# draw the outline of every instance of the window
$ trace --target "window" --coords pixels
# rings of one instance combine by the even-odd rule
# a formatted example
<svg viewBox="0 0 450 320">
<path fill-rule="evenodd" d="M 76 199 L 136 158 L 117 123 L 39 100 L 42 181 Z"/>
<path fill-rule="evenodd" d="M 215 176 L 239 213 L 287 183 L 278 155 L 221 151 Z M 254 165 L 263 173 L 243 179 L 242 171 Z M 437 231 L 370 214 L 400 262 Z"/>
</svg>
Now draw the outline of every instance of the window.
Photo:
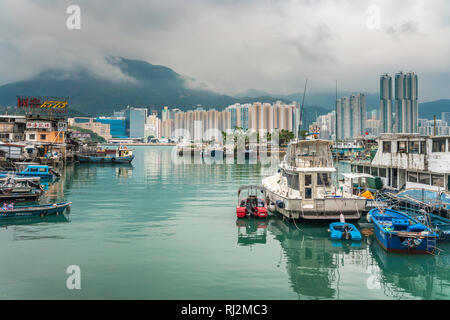
<svg viewBox="0 0 450 320">
<path fill-rule="evenodd" d="M 444 187 L 444 176 L 442 175 L 436 175 L 432 174 L 431 177 L 431 183 L 433 186 Z"/>
<path fill-rule="evenodd" d="M 328 186 L 330 185 L 330 181 L 329 176 L 327 173 L 317 173 L 317 185 L 321 186 L 326 185 L 324 186 Z"/>
<path fill-rule="evenodd" d="M 28 171 L 33 172 L 38 172 L 38 169 L 36 168 L 30 168 L 30 170 Z"/>
<path fill-rule="evenodd" d="M 414 154 L 419 154 L 419 149 L 420 145 L 419 141 L 410 141 L 409 144 L 409 153 Z"/>
<path fill-rule="evenodd" d="M 44 168 L 39 168 L 39 172 L 46 172 L 46 169 Z"/>
<path fill-rule="evenodd" d="M 371 167 L 371 172 L 370 174 L 374 176 L 378 176 L 378 168 L 376 167 Z"/>
<path fill-rule="evenodd" d="M 417 183 L 418 181 L 418 176 L 417 172 L 407 172 L 407 180 L 408 182 L 412 182 Z"/>
<path fill-rule="evenodd" d="M 444 139 L 433 139 L 432 148 L 432 152 L 445 152 L 446 140 Z"/>
<path fill-rule="evenodd" d="M 292 174 L 285 172 L 283 172 L 283 176 L 286 177 L 287 181 L 288 187 L 297 190 L 299 190 L 299 187 L 298 174 Z"/>
<path fill-rule="evenodd" d="M 397 150 L 398 153 L 407 153 L 407 141 L 398 141 Z"/>
<path fill-rule="evenodd" d="M 312 188 L 305 188 L 305 199 L 311 199 L 312 197 Z"/>
<path fill-rule="evenodd" d="M 421 141 L 420 144 L 420 153 L 422 154 L 426 154 L 426 141 Z"/>
<path fill-rule="evenodd" d="M 35 134 L 29 134 L 29 140 L 35 140 Z"/>
<path fill-rule="evenodd" d="M 305 186 L 308 186 L 312 184 L 312 176 L 308 174 L 309 175 L 305 175 Z"/>
<path fill-rule="evenodd" d="M 40 137 L 41 140 L 46 140 L 46 134 L 41 134 Z"/>
<path fill-rule="evenodd" d="M 430 185 L 430 174 L 423 173 L 419 173 L 419 181 L 421 184 L 425 184 Z"/>
<path fill-rule="evenodd" d="M 363 168 L 365 169 L 364 172 L 365 173 L 370 174 L 370 167 L 367 166 Z"/>
<path fill-rule="evenodd" d="M 389 141 L 383 141 L 383 153 L 390 153 L 391 151 L 391 142 Z"/>
<path fill-rule="evenodd" d="M 386 177 L 386 168 L 379 168 L 379 176 L 382 177 Z"/>
</svg>

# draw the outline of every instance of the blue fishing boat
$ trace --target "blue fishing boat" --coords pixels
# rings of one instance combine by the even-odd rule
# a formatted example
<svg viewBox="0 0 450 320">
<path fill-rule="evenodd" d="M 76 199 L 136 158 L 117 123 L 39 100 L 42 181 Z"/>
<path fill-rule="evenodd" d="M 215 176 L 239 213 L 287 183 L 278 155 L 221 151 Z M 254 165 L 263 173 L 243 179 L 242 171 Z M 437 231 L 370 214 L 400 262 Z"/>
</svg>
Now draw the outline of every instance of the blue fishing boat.
<svg viewBox="0 0 450 320">
<path fill-rule="evenodd" d="M 5 178 L 13 176 L 14 177 L 39 177 L 43 180 L 52 180 L 61 175 L 57 171 L 47 165 L 43 165 L 26 163 L 15 163 L 17 170 L 13 171 L 8 171 L 0 172 L 0 178 Z"/>
<path fill-rule="evenodd" d="M 329 226 L 331 239 L 334 240 L 349 239 L 357 241 L 359 241 L 362 239 L 361 234 L 357 228 L 352 224 L 351 223 L 335 222 L 336 223 L 331 223 Z"/>
<path fill-rule="evenodd" d="M 387 208 L 382 210 L 375 208 L 368 213 L 369 220 L 373 221 L 375 235 L 378 242 L 387 252 L 409 253 L 433 253 L 436 248 L 436 241 L 438 236 L 432 229 L 408 215 L 402 212 Z"/>
<path fill-rule="evenodd" d="M 11 218 L 15 218 L 35 216 L 43 216 L 62 213 L 68 208 L 69 208 L 72 202 L 65 202 L 61 203 L 47 204 L 16 207 L 15 207 L 13 203 L 8 204 L 4 203 L 2 208 L 0 206 L 0 219 Z"/>
<path fill-rule="evenodd" d="M 125 146 L 119 146 L 118 150 L 112 149 L 101 149 L 92 154 L 77 154 L 77 158 L 80 163 L 131 163 L 134 158 L 133 154 L 132 149 L 129 149 Z"/>
</svg>

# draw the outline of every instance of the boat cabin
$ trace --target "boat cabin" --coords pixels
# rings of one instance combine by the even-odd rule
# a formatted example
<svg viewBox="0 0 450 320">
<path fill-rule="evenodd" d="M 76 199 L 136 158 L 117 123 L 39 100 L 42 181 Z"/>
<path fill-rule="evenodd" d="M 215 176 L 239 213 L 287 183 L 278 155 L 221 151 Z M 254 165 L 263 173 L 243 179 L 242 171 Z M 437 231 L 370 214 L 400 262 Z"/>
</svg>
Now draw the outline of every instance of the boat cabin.
<svg viewBox="0 0 450 320">
<path fill-rule="evenodd" d="M 120 157 L 127 157 L 132 155 L 132 149 L 129 149 L 125 146 L 120 146 L 117 151 L 117 156 Z"/>
<path fill-rule="evenodd" d="M 50 169 L 49 166 L 32 163 L 15 163 L 17 167 L 17 171 L 20 173 L 49 173 Z"/>
<path fill-rule="evenodd" d="M 289 166 L 296 167 L 312 168 L 313 167 L 333 167 L 332 157 L 331 150 L 331 146 L 332 142 L 327 140 L 314 139 L 312 140 L 299 140 L 291 142 L 288 147 L 287 152 L 285 156 L 285 161 Z"/>
<path fill-rule="evenodd" d="M 332 142 L 325 140 L 315 139 L 313 140 L 301 140 L 293 142 L 289 145 L 285 158 L 285 162 L 280 165 L 281 174 L 285 179 L 288 187 L 299 193 L 298 196 L 306 200 L 316 198 L 324 195 L 328 193 L 331 194 L 333 190 L 332 181 L 332 175 L 337 170 L 333 167 L 331 155 L 331 147 Z"/>
</svg>

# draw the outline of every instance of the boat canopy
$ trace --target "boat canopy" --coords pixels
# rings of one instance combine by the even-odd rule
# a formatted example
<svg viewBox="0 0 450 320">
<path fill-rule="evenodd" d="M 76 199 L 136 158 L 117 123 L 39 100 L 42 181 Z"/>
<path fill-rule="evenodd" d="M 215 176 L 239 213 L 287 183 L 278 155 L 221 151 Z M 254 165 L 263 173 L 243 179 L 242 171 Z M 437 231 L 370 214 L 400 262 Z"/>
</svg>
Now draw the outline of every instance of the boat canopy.
<svg viewBox="0 0 450 320">
<path fill-rule="evenodd" d="M 352 179 L 363 178 L 373 178 L 373 176 L 369 174 L 363 173 L 343 173 L 344 178 Z"/>
<path fill-rule="evenodd" d="M 293 167 L 333 167 L 332 159 L 331 154 L 331 146 L 333 142 L 328 140 L 314 139 L 312 140 L 297 140 L 293 141 L 289 144 L 285 159 L 287 164 Z"/>
<path fill-rule="evenodd" d="M 252 191 L 254 190 L 255 192 L 260 191 L 262 193 L 266 192 L 265 191 L 265 188 L 263 186 L 255 185 L 243 185 L 245 186 L 241 186 L 238 190 L 238 196 L 242 191 L 247 190 Z"/>
</svg>

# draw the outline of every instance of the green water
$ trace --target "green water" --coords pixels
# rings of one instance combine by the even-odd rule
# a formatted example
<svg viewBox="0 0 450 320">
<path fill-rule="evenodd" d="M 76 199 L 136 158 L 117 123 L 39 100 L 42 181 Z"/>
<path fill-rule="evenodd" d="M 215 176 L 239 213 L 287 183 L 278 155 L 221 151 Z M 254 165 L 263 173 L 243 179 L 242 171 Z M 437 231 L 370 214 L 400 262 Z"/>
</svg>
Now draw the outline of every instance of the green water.
<svg viewBox="0 0 450 320">
<path fill-rule="evenodd" d="M 281 299 L 450 299 L 450 245 L 441 243 L 439 247 L 445 251 L 438 256 L 415 256 L 387 254 L 378 246 L 373 237 L 365 238 L 358 247 L 346 242 L 340 247 L 330 241 L 326 225 L 292 225 L 275 216 L 263 221 L 255 220 L 236 220 L 235 213 L 238 187 L 243 184 L 260 183 L 262 177 L 273 173 L 273 167 L 248 164 L 196 165 L 171 163 L 171 147 L 135 147 L 135 159 L 132 165 L 82 165 L 66 168 L 61 179 L 49 188 L 46 197 L 50 200 L 65 200 L 74 202 L 69 215 L 2 223 L 0 230 L 0 299 Z M 78 265 L 81 270 L 81 290 L 69 290 L 66 286 L 66 270 L 69 265 Z M 361 220 L 360 228 L 371 227 Z"/>
</svg>

